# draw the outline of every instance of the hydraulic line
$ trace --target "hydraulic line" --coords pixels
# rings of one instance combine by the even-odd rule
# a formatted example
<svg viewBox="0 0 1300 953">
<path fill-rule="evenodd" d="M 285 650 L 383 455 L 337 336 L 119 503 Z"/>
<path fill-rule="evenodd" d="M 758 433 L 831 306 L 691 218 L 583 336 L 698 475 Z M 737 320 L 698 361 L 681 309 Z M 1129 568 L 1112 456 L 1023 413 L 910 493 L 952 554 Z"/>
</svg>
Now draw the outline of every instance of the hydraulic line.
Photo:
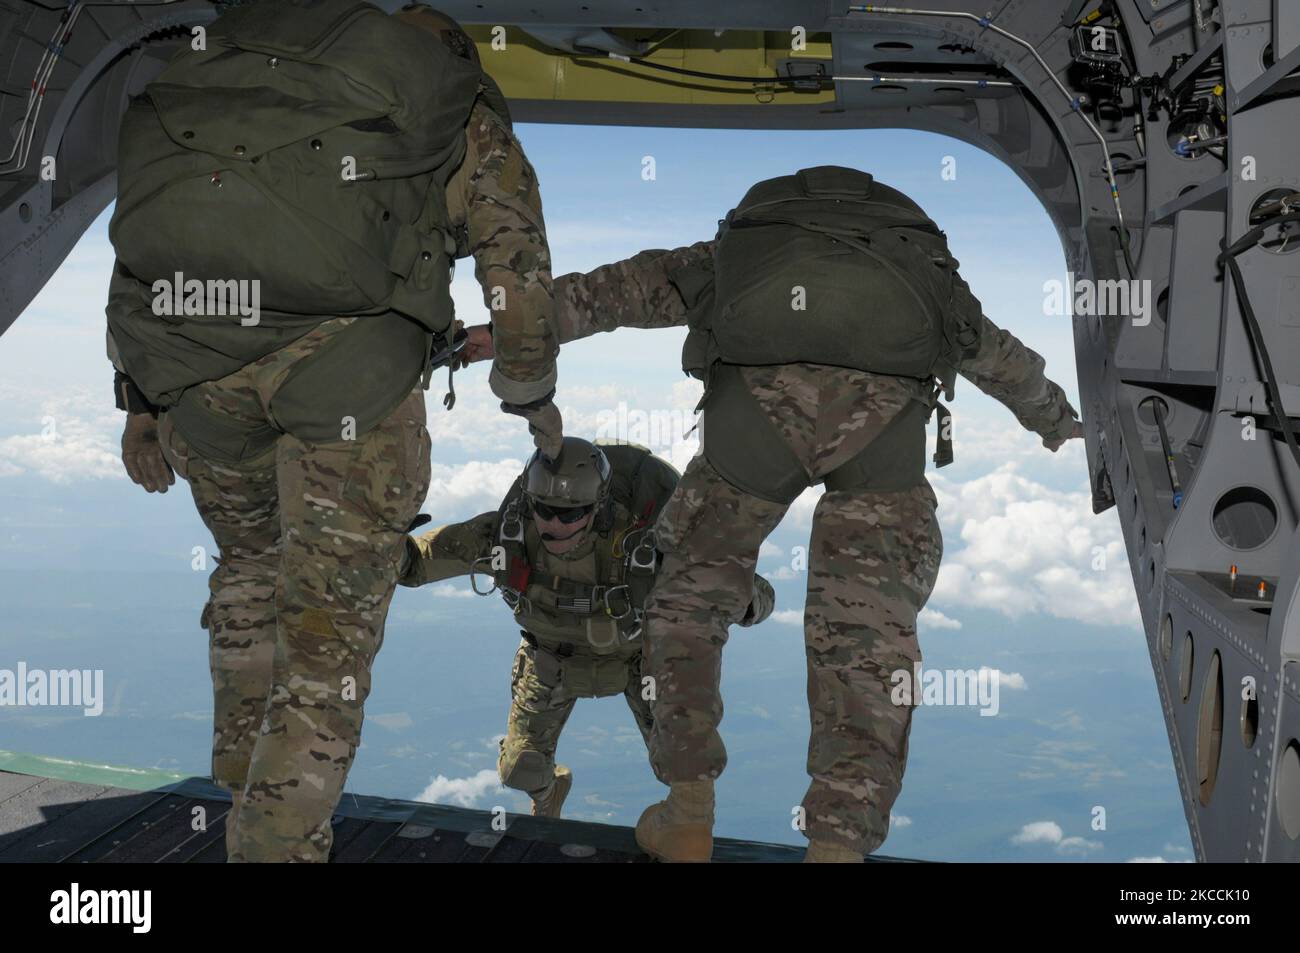
<svg viewBox="0 0 1300 953">
<path fill-rule="evenodd" d="M 1020 84 L 1010 81 L 979 79 L 961 79 L 949 77 L 896 77 L 879 75 L 863 76 L 843 76 L 812 74 L 800 76 L 751 76 L 715 73 L 688 69 L 650 61 L 641 57 L 602 51 L 581 52 L 576 55 L 607 58 L 677 75 L 723 82 L 731 82 L 757 86 L 783 85 L 794 86 L 805 86 L 814 83 L 827 88 L 838 82 L 866 82 L 875 84 L 898 83 L 945 85 L 967 85 L 982 88 L 1002 87 L 1017 88 Z"/>
<path fill-rule="evenodd" d="M 1152 412 L 1160 437 L 1165 463 L 1171 486 L 1173 509 L 1179 509 L 1183 498 L 1183 492 L 1178 474 L 1166 424 L 1166 418 L 1167 408 L 1163 400 L 1153 397 L 1147 400 L 1152 406 Z"/>
<path fill-rule="evenodd" d="M 1104 135 L 1090 117 L 1083 111 L 1081 98 L 1071 94 L 1031 43 L 993 23 L 992 18 L 963 11 L 936 10 L 863 4 L 848 7 L 850 13 L 922 16 L 967 19 L 1016 43 L 1029 51 L 1070 104 L 1071 108 L 1084 122 L 1102 147 L 1105 171 L 1118 221 L 1118 236 L 1130 277 L 1135 277 L 1135 270 L 1118 186 L 1110 156 L 1110 147 Z"/>
<path fill-rule="evenodd" d="M 10 154 L 0 161 L 7 163 L 16 158 L 15 164 L 11 167 L 0 170 L 0 175 L 12 174 L 20 171 L 26 166 L 36 131 L 41 108 L 44 102 L 47 84 L 52 73 L 62 56 L 64 49 L 72 34 L 73 29 L 85 4 L 74 0 L 66 7 L 38 64 L 30 86 L 25 112 L 18 124 L 18 130 Z"/>
<path fill-rule="evenodd" d="M 37 129 L 39 116 L 45 99 L 48 83 L 55 68 L 60 61 L 78 20 L 85 7 L 94 5 L 143 6 L 164 5 L 177 0 L 69 0 L 51 38 L 47 43 L 30 85 L 26 108 L 18 124 L 18 129 L 11 152 L 0 161 L 4 163 L 15 162 L 12 166 L 0 170 L 0 176 L 21 172 L 26 167 Z"/>
</svg>

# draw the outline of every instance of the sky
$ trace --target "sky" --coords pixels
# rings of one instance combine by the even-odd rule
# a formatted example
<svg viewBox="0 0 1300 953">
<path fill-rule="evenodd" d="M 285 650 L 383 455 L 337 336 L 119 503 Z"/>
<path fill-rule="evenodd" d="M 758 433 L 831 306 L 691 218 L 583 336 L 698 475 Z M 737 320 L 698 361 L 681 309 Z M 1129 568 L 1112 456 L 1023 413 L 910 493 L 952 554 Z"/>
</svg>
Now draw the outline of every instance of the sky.
<svg viewBox="0 0 1300 953">
<path fill-rule="evenodd" d="M 920 619 L 926 668 L 1000 672 L 998 714 L 985 716 L 974 706 L 922 706 L 914 720 L 908 773 L 883 853 L 945 860 L 1186 861 L 1192 854 L 1117 517 L 1093 514 L 1081 440 L 1052 455 L 998 403 L 960 381 L 953 409 L 956 463 L 929 476 L 938 497 L 946 553 L 934 594 Z M 212 543 L 181 483 L 164 497 L 150 497 L 127 481 L 117 455 L 123 416 L 113 405 L 102 312 L 112 259 L 105 212 L 0 344 L 0 666 L 104 668 L 106 706 L 97 719 L 61 709 L 0 709 L 0 748 L 205 774 L 211 712 L 204 632 L 198 627 Z M 1066 278 L 1062 246 L 1044 210 L 1011 170 L 973 147 L 932 134 L 907 131 L 726 131 L 521 125 L 517 131 L 539 175 L 555 272 L 584 271 L 648 248 L 670 248 L 712 237 L 720 220 L 753 182 L 820 163 L 859 167 L 912 196 L 939 223 L 987 315 L 1045 357 L 1048 371 L 1078 405 L 1070 320 L 1045 309 L 1045 282 Z M 396 594 L 350 791 L 526 811 L 526 800 L 495 783 L 495 742 L 504 730 L 510 663 L 519 636 L 504 605 L 480 606 L 462 579 Z M 778 590 L 777 610 L 766 624 L 733 632 L 724 661 L 725 736 L 731 761 L 719 784 L 719 835 L 800 844 L 789 818 L 803 793 L 807 729 L 801 625 L 805 581 L 797 547 L 806 546 L 818 490 L 803 494 L 761 551 L 759 568 Z M 683 468 L 698 446 L 685 436 L 701 388 L 680 371 L 681 330 L 621 330 L 564 347 L 557 398 L 569 434 L 634 439 Z M 482 364 L 457 374 L 457 407 L 441 409 L 443 375 L 436 375 L 428 399 L 434 478 L 424 509 L 440 524 L 494 508 L 532 449 L 522 424 L 499 413 Z M 629 825 L 661 792 L 621 698 L 580 702 L 561 742 L 560 757 L 576 774 L 567 815 Z M 453 289 L 460 318 L 473 324 L 487 317 L 468 263 L 458 269 Z"/>
</svg>

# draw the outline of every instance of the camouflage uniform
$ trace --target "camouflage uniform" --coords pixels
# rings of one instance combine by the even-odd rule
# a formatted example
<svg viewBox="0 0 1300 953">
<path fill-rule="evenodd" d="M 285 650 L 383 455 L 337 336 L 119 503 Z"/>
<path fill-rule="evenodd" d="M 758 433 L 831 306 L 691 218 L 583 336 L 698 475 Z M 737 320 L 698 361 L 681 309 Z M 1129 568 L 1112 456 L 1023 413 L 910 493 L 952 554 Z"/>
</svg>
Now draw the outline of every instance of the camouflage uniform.
<svg viewBox="0 0 1300 953">
<path fill-rule="evenodd" d="M 812 781 L 803 801 L 807 837 L 867 854 L 883 842 L 905 767 L 911 708 L 891 704 L 891 673 L 921 659 L 915 622 L 934 585 L 943 548 L 932 489 L 926 481 L 903 491 L 834 490 L 822 495 L 814 513 L 805 614 L 805 636 L 811 728 L 807 766 Z M 761 543 L 778 524 L 788 506 L 758 498 L 727 483 L 701 453 L 693 459 L 656 525 L 664 561 L 647 609 L 645 669 L 658 682 L 650 756 L 657 776 L 666 784 L 712 780 L 726 767 L 725 749 L 717 729 L 721 719 L 720 666 L 729 623 L 745 608 L 735 594 L 748 592 Z M 811 363 L 741 368 L 748 391 L 815 484 L 871 444 L 899 412 L 927 389 L 921 382 Z M 661 327 L 685 324 L 688 309 L 669 277 L 678 268 L 711 264 L 712 242 L 668 251 L 649 251 L 583 275 L 566 275 L 556 280 L 556 320 L 562 342 L 622 326 Z M 980 352 L 960 369 L 965 377 L 1009 407 L 1026 428 L 1051 437 L 1068 435 L 1075 417 L 1061 389 L 1044 377 L 1042 358 L 984 317 Z M 702 431 L 707 446 L 709 412 L 705 407 Z M 967 285 L 957 278 L 957 294 L 970 296 Z"/>
<path fill-rule="evenodd" d="M 652 719 L 649 703 L 644 696 L 641 638 L 613 637 L 617 627 L 598 614 L 600 637 L 572 638 L 581 628 L 561 623 L 555 593 L 562 580 L 591 585 L 601 580 L 597 550 L 623 535 L 634 519 L 622 505 L 615 503 L 611 530 L 603 535 L 593 530 L 575 549 L 562 555 L 551 554 L 531 538 L 526 548 L 532 560 L 532 580 L 541 580 L 527 589 L 528 600 L 519 601 L 514 615 L 524 630 L 511 675 L 511 702 L 506 735 L 501 741 L 498 768 L 502 783 L 538 798 L 552 781 L 559 738 L 578 698 L 623 694 L 644 739 L 649 742 Z M 400 582 L 405 586 L 418 586 L 483 570 L 491 559 L 500 524 L 500 514 L 491 511 L 463 523 L 438 528 L 415 539 Z M 755 587 L 739 622 L 748 626 L 764 619 L 773 611 L 773 592 L 764 579 Z"/>
<path fill-rule="evenodd" d="M 464 161 L 447 186 L 446 201 L 451 224 L 460 231 L 461 245 L 457 254 L 475 258 L 475 273 L 491 315 L 495 358 L 490 378 L 494 394 L 511 403 L 524 404 L 542 397 L 555 388 L 558 342 L 553 323 L 551 262 L 537 177 L 518 140 L 505 123 L 481 100 L 473 107 L 467 127 L 467 153 Z"/>
<path fill-rule="evenodd" d="M 352 439 L 311 443 L 281 431 L 269 409 L 271 398 L 289 373 L 357 318 L 332 318 L 295 341 L 221 379 L 197 385 L 185 395 L 227 423 L 277 432 L 271 447 L 234 464 L 200 456 L 164 413 L 161 426 L 167 458 L 189 480 L 196 506 L 221 551 L 202 622 L 209 631 L 214 692 L 213 778 L 235 796 L 226 840 L 232 861 L 325 861 L 332 845 L 330 821 L 360 740 L 363 709 L 408 526 L 428 493 L 431 450 L 422 389 L 418 387 L 378 425 Z M 496 331 L 492 387 L 503 399 L 525 403 L 553 390 L 557 345 L 551 322 L 550 264 L 536 175 L 507 126 L 480 101 L 470 115 L 465 159 L 446 187 L 450 222 L 461 234 L 461 254 L 473 254 Z M 365 398 L 356 382 L 342 381 L 352 397 Z M 110 334 L 110 359 L 117 353 Z"/>
</svg>

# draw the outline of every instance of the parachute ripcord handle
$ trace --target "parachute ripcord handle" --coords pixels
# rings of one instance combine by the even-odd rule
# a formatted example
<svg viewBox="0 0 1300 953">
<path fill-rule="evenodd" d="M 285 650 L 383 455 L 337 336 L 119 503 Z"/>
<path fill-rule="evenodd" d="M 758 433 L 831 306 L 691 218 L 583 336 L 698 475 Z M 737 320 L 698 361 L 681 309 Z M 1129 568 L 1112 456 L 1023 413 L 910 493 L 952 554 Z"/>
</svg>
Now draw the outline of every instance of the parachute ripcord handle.
<svg viewBox="0 0 1300 953">
<path fill-rule="evenodd" d="M 1261 367 L 1267 401 L 1288 446 L 1298 465 L 1300 465 L 1300 447 L 1281 397 L 1280 390 L 1269 352 L 1248 294 L 1237 259 L 1243 253 L 1258 246 L 1269 228 L 1300 221 L 1300 212 L 1289 212 L 1254 227 L 1236 242 L 1224 248 L 1216 262 L 1221 266 L 1226 266 L 1230 274 L 1255 355 Z"/>
</svg>

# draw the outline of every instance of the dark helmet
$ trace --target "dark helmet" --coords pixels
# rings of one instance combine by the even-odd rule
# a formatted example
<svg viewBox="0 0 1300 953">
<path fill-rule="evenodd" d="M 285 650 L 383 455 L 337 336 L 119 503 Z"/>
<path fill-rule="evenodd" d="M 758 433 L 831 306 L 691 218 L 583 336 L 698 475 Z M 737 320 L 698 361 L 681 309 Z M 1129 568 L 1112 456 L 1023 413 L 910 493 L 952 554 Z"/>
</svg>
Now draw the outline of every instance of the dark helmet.
<svg viewBox="0 0 1300 953">
<path fill-rule="evenodd" d="M 448 15 L 422 3 L 409 3 L 392 15 L 397 18 L 411 25 L 435 34 L 455 55 L 468 60 L 481 70 L 481 62 L 475 43 L 457 21 Z"/>
<path fill-rule="evenodd" d="M 532 509 L 539 503 L 546 509 L 566 510 L 580 508 L 600 508 L 608 498 L 611 480 L 612 468 L 605 454 L 599 447 L 581 438 L 565 436 L 557 461 L 549 462 L 538 450 L 530 459 L 523 476 L 523 494 Z"/>
</svg>

